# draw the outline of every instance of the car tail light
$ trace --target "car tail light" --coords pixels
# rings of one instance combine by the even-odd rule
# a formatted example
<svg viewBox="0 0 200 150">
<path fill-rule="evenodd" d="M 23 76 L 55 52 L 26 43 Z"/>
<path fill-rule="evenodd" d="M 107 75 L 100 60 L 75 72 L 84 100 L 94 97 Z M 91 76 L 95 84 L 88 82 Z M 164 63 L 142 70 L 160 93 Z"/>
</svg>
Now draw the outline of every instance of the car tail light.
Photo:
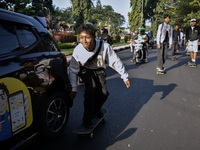
<svg viewBox="0 0 200 150">
<path fill-rule="evenodd" d="M 62 54 L 65 60 L 66 66 L 67 68 L 68 66 L 67 57 L 63 52 Z"/>
</svg>

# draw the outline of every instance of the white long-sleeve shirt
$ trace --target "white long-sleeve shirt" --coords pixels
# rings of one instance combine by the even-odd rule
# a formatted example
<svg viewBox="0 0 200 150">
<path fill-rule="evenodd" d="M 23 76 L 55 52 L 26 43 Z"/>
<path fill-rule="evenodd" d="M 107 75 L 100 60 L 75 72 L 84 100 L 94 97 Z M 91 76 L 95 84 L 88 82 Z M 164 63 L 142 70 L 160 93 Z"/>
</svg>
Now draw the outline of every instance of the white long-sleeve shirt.
<svg viewBox="0 0 200 150">
<path fill-rule="evenodd" d="M 157 35 L 157 44 L 160 44 L 164 42 L 166 36 L 166 32 L 168 31 L 169 43 L 170 46 L 172 44 L 172 40 L 173 30 L 171 25 L 170 24 L 162 23 L 161 23 L 158 28 Z"/>
<path fill-rule="evenodd" d="M 101 49 L 96 59 L 94 59 L 91 63 L 87 63 L 86 65 L 87 60 L 94 55 L 97 51 L 100 45 L 100 41 L 98 40 L 96 40 L 96 46 L 94 50 L 93 51 L 89 51 L 85 49 L 81 43 L 77 46 L 75 48 L 73 52 L 72 57 L 69 68 L 69 77 L 72 87 L 72 91 L 77 91 L 77 77 L 80 70 L 80 65 L 81 65 L 89 69 L 95 69 L 102 68 L 106 68 L 105 61 L 107 61 L 110 67 L 117 71 L 121 76 L 121 78 L 125 81 L 129 80 L 128 79 L 128 74 L 125 70 L 125 68 L 123 64 L 117 55 L 108 43 L 104 42 L 102 44 Z"/>
</svg>

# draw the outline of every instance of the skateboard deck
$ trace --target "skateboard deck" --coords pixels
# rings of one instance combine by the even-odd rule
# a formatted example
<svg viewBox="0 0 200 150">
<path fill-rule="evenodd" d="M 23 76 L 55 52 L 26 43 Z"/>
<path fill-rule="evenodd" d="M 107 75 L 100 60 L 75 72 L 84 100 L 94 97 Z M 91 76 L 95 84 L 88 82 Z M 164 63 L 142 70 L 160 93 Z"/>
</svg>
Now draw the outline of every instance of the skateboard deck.
<svg viewBox="0 0 200 150">
<path fill-rule="evenodd" d="M 198 66 L 191 65 L 187 65 L 191 68 L 196 68 Z"/>
<path fill-rule="evenodd" d="M 196 68 L 197 66 L 196 65 L 192 65 L 188 63 L 188 66 L 191 68 Z"/>
<path fill-rule="evenodd" d="M 164 71 L 156 71 L 156 74 L 161 75 L 159 74 L 163 75 L 167 72 Z"/>
<path fill-rule="evenodd" d="M 99 124 L 103 121 L 105 122 L 105 117 L 107 113 L 107 109 L 102 108 L 101 111 L 103 112 L 104 116 L 102 118 L 98 118 L 96 117 L 92 119 L 93 125 L 91 128 L 86 128 L 82 125 L 84 124 L 79 125 L 77 128 L 72 131 L 74 133 L 80 135 L 89 135 L 92 139 L 93 135 L 93 132 L 94 130 L 98 125 Z"/>
</svg>

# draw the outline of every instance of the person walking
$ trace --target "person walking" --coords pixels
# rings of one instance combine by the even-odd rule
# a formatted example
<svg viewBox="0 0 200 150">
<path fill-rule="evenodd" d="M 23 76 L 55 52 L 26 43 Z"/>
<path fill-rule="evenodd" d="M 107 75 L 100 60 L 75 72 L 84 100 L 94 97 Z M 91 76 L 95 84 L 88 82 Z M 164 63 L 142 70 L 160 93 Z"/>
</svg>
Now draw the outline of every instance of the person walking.
<svg viewBox="0 0 200 150">
<path fill-rule="evenodd" d="M 100 33 L 98 34 L 96 39 L 99 40 L 105 41 L 106 42 L 112 46 L 113 48 L 113 43 L 110 36 L 108 34 L 108 30 L 103 26 L 101 26 L 100 29 Z"/>
<path fill-rule="evenodd" d="M 79 75 L 85 85 L 84 104 L 83 125 L 87 128 L 91 128 L 93 124 L 92 119 L 95 116 L 101 118 L 104 114 L 100 111 L 102 106 L 106 100 L 109 94 L 106 87 L 105 61 L 115 70 L 120 74 L 127 88 L 131 87 L 130 86 L 130 82 L 128 79 L 128 74 L 125 70 L 125 68 L 123 64 L 117 55 L 108 43 L 95 39 L 96 28 L 94 26 L 87 24 L 83 24 L 79 27 L 78 32 L 80 36 L 80 44 L 76 46 L 73 52 L 69 67 L 69 76 L 70 82 L 72 86 L 72 91 L 69 98 L 73 99 L 76 97 L 77 89 L 77 78 Z"/>
<path fill-rule="evenodd" d="M 105 28 L 104 26 L 100 26 L 100 31 L 96 38 L 98 40 L 102 40 L 102 42 L 105 38 L 106 37 Z"/>
<path fill-rule="evenodd" d="M 171 48 L 172 44 L 172 39 L 173 31 L 172 27 L 169 23 L 170 19 L 170 16 L 167 14 L 165 14 L 164 17 L 164 22 L 159 25 L 157 33 L 157 50 L 158 48 L 157 53 L 157 71 L 161 71 L 161 72 L 165 70 L 165 68 L 163 66 L 166 60 L 168 47 L 168 41 L 169 43 L 169 48 Z"/>
<path fill-rule="evenodd" d="M 195 19 L 191 19 L 191 26 L 186 29 L 186 43 L 187 49 L 190 53 L 191 61 L 188 62 L 188 66 L 191 67 L 196 67 L 196 58 L 198 50 L 198 45 L 200 45 L 199 38 L 200 40 L 200 27 L 198 26 L 196 26 L 196 19 L 194 18 Z"/>
<path fill-rule="evenodd" d="M 131 60 L 131 62 L 134 62 L 135 61 L 135 57 L 134 52 L 136 42 L 133 40 L 137 40 L 138 38 L 139 30 L 135 30 L 134 33 L 134 37 L 133 35 L 131 46 L 133 50 L 132 51 L 133 56 Z"/>
<path fill-rule="evenodd" d="M 109 44 L 113 47 L 113 43 L 111 37 L 108 33 L 108 30 L 106 28 L 104 31 L 105 35 L 106 34 L 103 40 Z"/>
<path fill-rule="evenodd" d="M 179 41 L 180 47 L 184 47 L 184 36 L 183 29 L 181 28 L 179 29 L 180 35 L 180 40 Z"/>
<path fill-rule="evenodd" d="M 180 39 L 180 31 L 178 29 L 179 27 L 176 23 L 175 28 L 173 31 L 173 35 L 172 50 L 172 61 L 175 61 L 176 60 L 176 56 L 175 56 L 177 53 L 178 48 Z"/>
<path fill-rule="evenodd" d="M 145 60 L 146 64 L 148 61 L 147 57 L 147 53 L 148 49 L 147 51 L 147 46 L 149 38 L 147 34 L 145 32 L 145 28 L 142 27 L 138 29 L 140 29 L 140 34 L 138 36 L 138 40 L 144 40 L 143 47 L 143 58 L 141 59 Z"/>
</svg>

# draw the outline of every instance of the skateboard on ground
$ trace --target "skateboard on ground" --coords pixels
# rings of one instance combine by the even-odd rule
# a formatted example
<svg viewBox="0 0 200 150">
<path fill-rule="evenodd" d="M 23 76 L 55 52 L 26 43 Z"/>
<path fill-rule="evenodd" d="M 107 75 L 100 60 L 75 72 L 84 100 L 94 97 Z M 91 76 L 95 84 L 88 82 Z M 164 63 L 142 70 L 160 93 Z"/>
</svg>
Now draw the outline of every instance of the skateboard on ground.
<svg viewBox="0 0 200 150">
<path fill-rule="evenodd" d="M 191 68 L 196 68 L 198 66 L 194 65 L 187 65 Z"/>
<path fill-rule="evenodd" d="M 196 68 L 197 66 L 198 65 L 193 65 L 188 62 L 188 66 L 191 68 Z"/>
<path fill-rule="evenodd" d="M 86 128 L 82 125 L 84 124 L 79 125 L 77 128 L 72 131 L 74 133 L 78 135 L 78 136 L 85 135 L 90 137 L 91 139 L 93 136 L 93 132 L 96 127 L 102 122 L 105 122 L 106 120 L 105 115 L 106 117 L 107 111 L 107 109 L 103 108 L 102 107 L 101 112 L 103 112 L 104 116 L 102 118 L 98 118 L 96 117 L 92 119 L 93 125 L 91 128 Z"/>
<path fill-rule="evenodd" d="M 161 71 L 158 71 L 157 69 L 156 74 L 160 75 L 164 75 L 166 73 L 165 70 Z"/>
<path fill-rule="evenodd" d="M 178 59 L 176 57 L 172 57 L 172 61 L 176 61 Z"/>
</svg>

